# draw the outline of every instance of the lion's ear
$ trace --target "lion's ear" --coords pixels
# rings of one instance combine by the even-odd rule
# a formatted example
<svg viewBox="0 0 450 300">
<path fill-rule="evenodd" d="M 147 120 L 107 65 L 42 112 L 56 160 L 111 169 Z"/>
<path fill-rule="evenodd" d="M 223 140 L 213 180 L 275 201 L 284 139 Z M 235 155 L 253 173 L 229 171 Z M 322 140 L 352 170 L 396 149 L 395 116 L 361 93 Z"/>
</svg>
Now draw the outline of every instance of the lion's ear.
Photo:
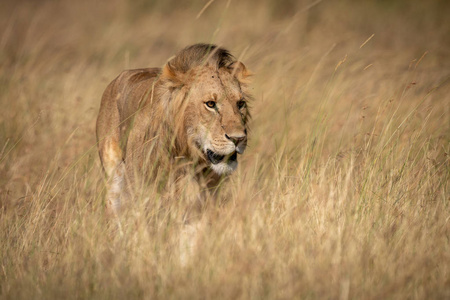
<svg viewBox="0 0 450 300">
<path fill-rule="evenodd" d="M 185 74 L 176 70 L 176 69 L 171 66 L 170 62 L 168 62 L 163 68 L 162 70 L 161 79 L 167 83 L 169 88 L 176 89 L 174 88 L 179 88 L 185 85 Z"/>
<path fill-rule="evenodd" d="M 252 75 L 250 71 L 248 71 L 248 70 L 242 62 L 238 61 L 232 63 L 227 67 L 231 74 L 239 80 L 239 81 L 244 82 L 249 79 L 247 78 Z"/>
</svg>

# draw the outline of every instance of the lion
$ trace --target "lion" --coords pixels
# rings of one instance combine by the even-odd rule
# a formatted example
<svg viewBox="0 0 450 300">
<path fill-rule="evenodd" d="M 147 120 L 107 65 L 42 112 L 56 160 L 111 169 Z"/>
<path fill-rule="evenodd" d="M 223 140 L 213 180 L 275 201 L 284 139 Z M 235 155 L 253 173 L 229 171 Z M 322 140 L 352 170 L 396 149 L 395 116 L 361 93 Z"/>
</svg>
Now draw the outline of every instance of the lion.
<svg viewBox="0 0 450 300">
<path fill-rule="evenodd" d="M 247 145 L 247 125 L 250 115 L 248 103 L 251 98 L 249 91 L 249 79 L 250 73 L 242 62 L 236 60 L 232 54 L 227 50 L 212 44 L 194 44 L 183 49 L 171 59 L 161 68 L 149 68 L 124 71 L 107 86 L 102 98 L 96 126 L 98 149 L 102 166 L 107 178 L 107 207 L 115 213 L 123 206 L 124 191 L 132 189 L 139 179 L 155 178 L 160 171 L 172 178 L 167 184 L 175 184 L 180 176 L 189 175 L 197 185 L 205 187 L 203 190 L 213 189 L 218 186 L 221 180 L 231 174 L 237 167 L 239 155 L 243 154 Z"/>
</svg>

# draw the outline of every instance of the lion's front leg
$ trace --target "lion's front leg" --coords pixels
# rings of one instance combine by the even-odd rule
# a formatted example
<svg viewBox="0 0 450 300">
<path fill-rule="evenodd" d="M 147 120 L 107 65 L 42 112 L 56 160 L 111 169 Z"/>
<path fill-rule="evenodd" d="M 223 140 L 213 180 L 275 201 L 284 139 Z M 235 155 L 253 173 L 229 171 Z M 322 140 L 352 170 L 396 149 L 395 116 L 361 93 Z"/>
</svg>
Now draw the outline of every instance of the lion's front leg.
<svg viewBox="0 0 450 300">
<path fill-rule="evenodd" d="M 201 236 L 204 229 L 204 224 L 201 220 L 197 220 L 188 224 L 183 224 L 180 232 L 179 243 L 179 254 L 180 264 L 183 266 L 187 266 L 191 262 L 192 258 L 195 254 L 199 247 L 200 241 Z"/>
<path fill-rule="evenodd" d="M 125 171 L 125 166 L 122 161 L 115 169 L 109 179 L 108 178 L 107 187 L 106 206 L 109 213 L 116 215 L 120 210 L 123 201 L 122 196 L 124 191 Z"/>
</svg>

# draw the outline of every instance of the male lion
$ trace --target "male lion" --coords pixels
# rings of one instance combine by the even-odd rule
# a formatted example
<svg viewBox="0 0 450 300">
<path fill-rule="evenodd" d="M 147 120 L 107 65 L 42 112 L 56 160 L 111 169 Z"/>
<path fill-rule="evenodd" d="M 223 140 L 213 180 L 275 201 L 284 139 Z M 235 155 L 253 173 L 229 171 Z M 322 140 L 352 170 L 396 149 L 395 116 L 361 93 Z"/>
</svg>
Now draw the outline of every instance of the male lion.
<svg viewBox="0 0 450 300">
<path fill-rule="evenodd" d="M 249 117 L 247 102 L 250 97 L 247 82 L 249 73 L 243 64 L 237 61 L 227 50 L 208 44 L 196 44 L 183 49 L 162 68 L 150 68 L 124 71 L 108 85 L 103 95 L 96 127 L 99 152 L 103 168 L 108 178 L 107 207 L 116 213 L 121 205 L 124 189 L 129 190 L 140 179 L 148 180 L 163 172 L 172 180 L 166 181 L 167 185 L 175 184 L 180 176 L 189 175 L 196 183 L 209 188 L 215 187 L 223 176 L 230 174 L 237 166 L 237 155 L 243 153 L 247 144 L 247 121 Z"/>
</svg>

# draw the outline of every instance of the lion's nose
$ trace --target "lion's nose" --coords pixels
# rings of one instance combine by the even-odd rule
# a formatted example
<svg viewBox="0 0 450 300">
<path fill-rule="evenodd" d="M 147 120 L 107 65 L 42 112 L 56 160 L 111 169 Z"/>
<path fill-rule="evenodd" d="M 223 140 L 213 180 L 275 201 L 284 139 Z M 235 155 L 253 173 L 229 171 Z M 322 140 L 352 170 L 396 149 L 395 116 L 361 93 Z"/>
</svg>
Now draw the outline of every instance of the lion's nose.
<svg viewBox="0 0 450 300">
<path fill-rule="evenodd" d="M 236 145 L 237 145 L 242 141 L 246 139 L 246 135 L 245 134 L 243 135 L 231 135 L 225 134 L 225 137 L 229 140 L 230 140 Z"/>
</svg>

